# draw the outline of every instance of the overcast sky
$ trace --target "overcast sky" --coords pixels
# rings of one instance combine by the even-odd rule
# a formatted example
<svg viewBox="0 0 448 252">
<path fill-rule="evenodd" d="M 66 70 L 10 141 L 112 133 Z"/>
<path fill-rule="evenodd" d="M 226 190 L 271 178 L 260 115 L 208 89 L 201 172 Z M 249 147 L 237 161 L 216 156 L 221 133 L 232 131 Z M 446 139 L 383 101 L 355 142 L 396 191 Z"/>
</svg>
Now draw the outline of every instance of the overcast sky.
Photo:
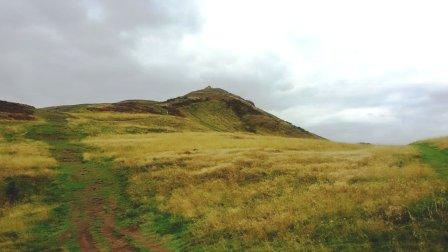
<svg viewBox="0 0 448 252">
<path fill-rule="evenodd" d="M 222 88 L 251 100 L 259 107 L 295 124 L 327 138 L 338 141 L 395 144 L 407 143 L 423 138 L 448 134 L 448 5 L 446 1 L 424 0 L 419 1 L 397 0 L 282 1 L 278 0 L 258 1 L 240 0 L 212 1 L 161 0 L 157 1 L 81 0 L 0 0 L 0 99 L 26 103 L 40 107 L 52 105 L 117 101 L 134 98 L 164 100 L 210 85 Z"/>
</svg>

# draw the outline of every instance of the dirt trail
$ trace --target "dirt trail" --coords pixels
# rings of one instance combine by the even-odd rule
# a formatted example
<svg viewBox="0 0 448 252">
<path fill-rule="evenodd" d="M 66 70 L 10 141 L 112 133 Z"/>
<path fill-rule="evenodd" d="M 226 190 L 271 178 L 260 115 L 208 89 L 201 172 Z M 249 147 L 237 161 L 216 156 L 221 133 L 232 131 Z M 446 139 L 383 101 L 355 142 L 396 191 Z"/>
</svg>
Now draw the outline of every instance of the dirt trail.
<svg viewBox="0 0 448 252">
<path fill-rule="evenodd" d="M 46 141 L 50 144 L 52 154 L 59 163 L 67 172 L 71 186 L 70 211 L 71 215 L 70 220 L 73 225 L 76 229 L 77 240 L 79 248 L 83 251 L 138 251 L 139 249 L 133 244 L 137 244 L 152 251 L 167 251 L 158 244 L 140 234 L 137 229 L 133 230 L 116 226 L 115 213 L 116 208 L 113 197 L 119 193 L 116 179 L 112 173 L 109 163 L 93 162 L 85 162 L 82 156 L 87 147 L 80 144 L 80 136 L 79 132 L 75 132 L 67 127 L 66 117 L 63 113 L 56 114 L 52 113 L 44 116 L 47 122 L 44 126 L 35 133 L 35 138 Z M 67 237 L 61 237 L 61 242 L 65 244 Z"/>
</svg>

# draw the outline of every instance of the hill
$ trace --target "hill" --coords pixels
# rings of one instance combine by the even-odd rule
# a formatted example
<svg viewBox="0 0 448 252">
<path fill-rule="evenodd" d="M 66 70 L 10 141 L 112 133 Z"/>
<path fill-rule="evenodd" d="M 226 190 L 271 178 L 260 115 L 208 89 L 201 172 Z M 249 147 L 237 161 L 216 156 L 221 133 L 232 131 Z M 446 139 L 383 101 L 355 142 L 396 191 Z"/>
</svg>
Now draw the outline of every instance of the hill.
<svg viewBox="0 0 448 252">
<path fill-rule="evenodd" d="M 162 102 L 143 100 L 128 100 L 116 103 L 104 104 L 95 104 L 55 107 L 48 109 L 53 110 L 69 112 L 78 117 L 89 116 L 91 119 L 93 115 L 88 113 L 103 113 L 104 117 L 108 112 L 119 116 L 115 113 L 121 113 L 121 118 L 128 114 L 131 122 L 137 114 L 144 118 L 144 114 L 151 115 L 153 119 L 158 118 L 152 122 L 148 120 L 144 123 L 140 123 L 140 130 L 144 130 L 142 127 L 146 126 L 148 131 L 158 131 L 162 132 L 171 131 L 183 131 L 187 130 L 200 131 L 239 132 L 248 132 L 258 134 L 275 135 L 304 138 L 320 138 L 320 137 L 290 123 L 280 119 L 256 107 L 253 102 L 244 99 L 228 92 L 222 89 L 207 87 L 207 88 L 189 93 L 183 96 L 167 100 Z"/>
<path fill-rule="evenodd" d="M 35 120 L 0 119 L 0 251 L 235 251 L 396 250 L 442 250 L 447 247 L 448 227 L 447 165 L 448 155 L 443 139 L 420 142 L 409 146 L 382 146 L 367 144 L 345 144 L 325 140 L 259 109 L 251 102 L 220 89 L 207 88 L 165 101 L 130 100 L 114 103 L 61 106 L 32 110 Z"/>
<path fill-rule="evenodd" d="M 22 120 L 32 120 L 34 119 L 33 115 L 36 109 L 34 107 L 27 105 L 16 103 L 9 102 L 0 100 L 0 119 Z"/>
</svg>

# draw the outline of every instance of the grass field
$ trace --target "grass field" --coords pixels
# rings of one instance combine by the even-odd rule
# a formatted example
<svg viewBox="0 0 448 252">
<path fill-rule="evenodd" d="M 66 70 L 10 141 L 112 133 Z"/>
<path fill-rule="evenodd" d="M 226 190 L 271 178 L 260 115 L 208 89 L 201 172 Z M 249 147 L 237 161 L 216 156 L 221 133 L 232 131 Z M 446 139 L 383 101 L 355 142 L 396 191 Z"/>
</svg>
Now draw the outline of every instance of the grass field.
<svg viewBox="0 0 448 252">
<path fill-rule="evenodd" d="M 101 113 L 85 112 L 80 113 L 70 113 L 70 117 L 68 119 L 69 127 L 79 129 L 89 135 L 112 134 L 132 134 L 149 133 L 153 132 L 157 133 L 164 132 L 189 131 L 204 131 L 208 129 L 188 118 L 178 117 L 166 115 L 135 113 L 117 113 L 105 112 Z"/>
<path fill-rule="evenodd" d="M 428 223 L 446 218 L 447 210 L 443 202 L 433 201 L 441 215 L 425 216 L 426 212 L 418 207 L 429 199 L 437 199 L 446 191 L 446 184 L 439 179 L 434 169 L 420 161 L 418 149 L 411 146 L 396 147 L 341 144 L 322 140 L 301 139 L 245 134 L 213 133 L 171 133 L 165 134 L 125 135 L 115 136 L 110 135 L 88 138 L 82 142 L 101 149 L 85 154 L 85 158 L 92 159 L 106 156 L 114 158 L 116 169 L 124 169 L 129 179 L 128 194 L 141 206 L 140 219 L 143 226 L 153 226 L 153 231 L 172 238 L 173 247 L 180 249 L 228 250 L 253 249 L 257 250 L 334 248 L 341 249 L 419 248 L 442 246 L 447 233 L 444 225 L 427 227 Z M 432 232 L 441 232 L 436 237 Z M 146 213 L 154 207 L 151 214 Z"/>
<path fill-rule="evenodd" d="M 362 250 L 442 250 L 447 246 L 448 232 L 448 197 L 447 193 L 448 169 L 448 151 L 445 138 L 428 140 L 407 146 L 382 146 L 338 143 L 325 140 L 275 136 L 261 130 L 256 134 L 244 132 L 244 128 L 228 110 L 224 120 L 219 120 L 219 113 L 205 113 L 210 107 L 222 110 L 222 105 L 205 103 L 206 108 L 191 106 L 184 112 L 194 114 L 187 117 L 144 113 L 91 112 L 84 106 L 44 109 L 37 112 L 35 121 L 0 121 L 0 251 L 80 250 L 121 251 L 219 251 Z"/>
<path fill-rule="evenodd" d="M 48 218 L 50 212 L 55 206 L 44 201 L 45 184 L 49 183 L 54 178 L 55 174 L 52 168 L 56 167 L 57 161 L 52 157 L 49 149 L 49 145 L 44 142 L 26 138 L 27 129 L 41 122 L 42 121 L 25 122 L 4 120 L 0 122 L 0 231 L 0 248 L 4 251 L 15 250 L 17 244 L 30 240 L 33 235 L 29 229 L 35 224 Z"/>
</svg>

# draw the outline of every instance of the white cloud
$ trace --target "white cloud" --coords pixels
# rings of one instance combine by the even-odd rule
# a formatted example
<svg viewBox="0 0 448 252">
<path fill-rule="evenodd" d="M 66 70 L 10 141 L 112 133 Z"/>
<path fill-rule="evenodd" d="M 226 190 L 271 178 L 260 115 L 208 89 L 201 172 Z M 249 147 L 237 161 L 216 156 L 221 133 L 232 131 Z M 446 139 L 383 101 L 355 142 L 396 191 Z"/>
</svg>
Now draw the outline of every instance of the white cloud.
<svg viewBox="0 0 448 252">
<path fill-rule="evenodd" d="M 325 1 L 321 0 L 313 1 L 211 1 L 205 1 L 203 12 L 205 16 L 205 22 L 202 33 L 196 39 L 196 44 L 205 49 L 219 49 L 247 56 L 268 52 L 278 54 L 294 71 L 296 84 L 306 81 L 327 81 L 344 80 L 355 81 L 378 80 L 401 82 L 447 81 L 444 67 L 448 58 L 448 33 L 444 32 L 448 17 L 444 10 L 448 9 L 448 3 L 444 1 L 406 1 L 402 0 L 388 1 L 361 1 L 357 0 Z"/>
<path fill-rule="evenodd" d="M 253 100 L 259 106 L 285 119 L 331 139 L 355 142 L 362 141 L 401 143 L 419 138 L 447 133 L 448 105 L 448 77 L 446 70 L 448 55 L 448 35 L 446 31 L 448 2 L 433 0 L 375 0 L 320 0 L 310 1 L 264 0 L 224 1 L 210 0 L 186 1 L 182 0 L 144 1 L 96 0 L 43 2 L 38 4 L 18 0 L 0 2 L 0 83 L 2 98 L 41 106 L 83 102 L 114 101 L 131 98 L 164 99 L 212 84 Z"/>
</svg>

